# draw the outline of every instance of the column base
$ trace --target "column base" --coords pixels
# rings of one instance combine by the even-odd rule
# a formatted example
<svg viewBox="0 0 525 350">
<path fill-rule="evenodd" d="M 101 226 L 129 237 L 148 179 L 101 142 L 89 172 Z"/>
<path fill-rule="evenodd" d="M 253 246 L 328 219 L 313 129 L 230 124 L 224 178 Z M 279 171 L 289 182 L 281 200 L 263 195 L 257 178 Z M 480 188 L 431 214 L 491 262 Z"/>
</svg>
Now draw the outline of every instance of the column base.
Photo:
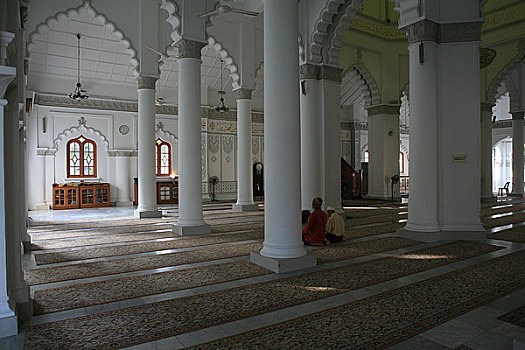
<svg viewBox="0 0 525 350">
<path fill-rule="evenodd" d="M 18 322 L 17 317 L 13 312 L 8 314 L 0 315 L 0 338 L 8 337 L 12 336 L 17 335 L 18 331 Z"/>
<path fill-rule="evenodd" d="M 448 231 L 428 232 L 407 230 L 402 228 L 396 231 L 396 236 L 403 238 L 419 241 L 426 242 L 446 241 L 451 240 L 457 240 L 480 241 L 486 239 L 486 233 L 482 231 L 483 232 L 461 231 Z"/>
<path fill-rule="evenodd" d="M 295 258 L 274 258 L 268 257 L 261 255 L 259 251 L 255 251 L 250 253 L 250 262 L 251 262 L 276 273 L 281 273 L 309 268 L 317 265 L 317 258 L 316 254 L 307 252 L 307 254 L 303 256 Z"/>
<path fill-rule="evenodd" d="M 137 218 L 141 219 L 144 218 L 162 218 L 162 212 L 158 210 L 142 210 L 136 209 L 134 212 L 134 216 Z"/>
<path fill-rule="evenodd" d="M 426 233 L 433 232 L 438 232 L 440 231 L 440 227 L 437 223 L 433 224 L 415 224 L 408 222 L 406 226 L 402 229 L 409 231 L 418 232 L 428 232 Z"/>
<path fill-rule="evenodd" d="M 115 204 L 116 207 L 128 207 L 133 205 L 133 202 L 131 201 L 117 201 Z"/>
<path fill-rule="evenodd" d="M 257 204 L 240 204 L 236 203 L 232 205 L 232 210 L 236 211 L 251 212 L 255 211 L 259 211 L 259 208 Z"/>
<path fill-rule="evenodd" d="M 207 224 L 200 225 L 196 226 L 180 226 L 176 224 L 174 224 L 172 230 L 173 233 L 179 234 L 184 237 L 185 236 L 204 236 L 211 235 L 211 225 Z"/>
</svg>

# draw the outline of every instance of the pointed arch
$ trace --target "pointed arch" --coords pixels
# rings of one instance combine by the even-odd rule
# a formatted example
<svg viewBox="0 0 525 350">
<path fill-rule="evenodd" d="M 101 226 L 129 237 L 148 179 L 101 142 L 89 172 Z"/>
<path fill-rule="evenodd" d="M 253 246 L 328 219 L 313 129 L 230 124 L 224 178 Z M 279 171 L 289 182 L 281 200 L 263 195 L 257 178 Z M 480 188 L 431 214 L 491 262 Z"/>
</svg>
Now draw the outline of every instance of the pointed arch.
<svg viewBox="0 0 525 350">
<path fill-rule="evenodd" d="M 498 96 L 498 89 L 504 84 L 508 91 L 511 98 L 511 110 L 519 110 L 519 91 L 515 82 L 512 76 L 515 69 L 519 67 L 517 66 L 525 61 L 525 50 L 521 49 L 518 55 L 511 60 L 498 72 L 491 82 L 489 86 L 488 90 L 486 94 L 486 98 L 489 103 L 495 104 L 496 99 Z"/>
<path fill-rule="evenodd" d="M 112 31 L 112 35 L 119 39 L 119 43 L 123 43 L 126 48 L 125 52 L 131 56 L 130 61 L 129 61 L 133 68 L 133 75 L 138 77 L 139 60 L 137 56 L 137 51 L 133 47 L 131 42 L 117 26 L 113 22 L 109 21 L 107 17 L 97 11 L 93 8 L 88 0 L 84 0 L 83 4 L 78 7 L 68 9 L 62 12 L 58 12 L 54 16 L 48 17 L 44 23 L 37 25 L 35 30 L 28 37 L 28 42 L 27 46 L 29 55 L 34 47 L 37 40 L 47 31 L 49 31 L 50 27 L 57 23 L 64 18 L 70 18 L 73 16 L 79 16 L 81 11 L 86 11 L 97 21 Z"/>
</svg>

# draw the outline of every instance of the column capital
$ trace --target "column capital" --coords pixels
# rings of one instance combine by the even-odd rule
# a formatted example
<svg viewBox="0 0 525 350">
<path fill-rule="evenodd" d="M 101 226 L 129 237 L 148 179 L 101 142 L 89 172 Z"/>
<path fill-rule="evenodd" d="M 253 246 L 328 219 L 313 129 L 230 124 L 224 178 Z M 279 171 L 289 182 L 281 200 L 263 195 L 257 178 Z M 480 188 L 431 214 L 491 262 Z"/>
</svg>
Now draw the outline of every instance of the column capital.
<svg viewBox="0 0 525 350">
<path fill-rule="evenodd" d="M 403 28 L 407 34 L 409 44 L 425 41 L 430 41 L 438 43 L 462 42 L 473 41 L 480 41 L 482 21 L 478 21 L 458 23 L 445 23 L 441 24 L 428 20 L 424 19 L 409 25 Z"/>
<path fill-rule="evenodd" d="M 525 112 L 523 111 L 520 111 L 516 112 L 511 112 L 512 116 L 512 120 L 523 120 L 525 115 Z"/>
<path fill-rule="evenodd" d="M 377 115 L 399 115 L 399 113 L 400 105 L 381 104 L 379 105 L 375 105 L 367 108 L 368 115 L 369 117 Z"/>
<path fill-rule="evenodd" d="M 196 41 L 182 38 L 174 45 L 178 50 L 178 58 L 196 58 L 201 59 L 201 49 L 207 44 L 200 42 Z"/>
<path fill-rule="evenodd" d="M 481 102 L 480 107 L 481 105 L 481 111 L 484 112 L 492 112 L 492 108 L 494 107 L 494 104 L 489 102 Z"/>
<path fill-rule="evenodd" d="M 327 66 L 320 66 L 319 75 L 319 80 L 328 80 L 337 82 L 341 82 L 342 80 L 342 74 L 343 70 L 339 68 Z"/>
<path fill-rule="evenodd" d="M 318 80 L 319 78 L 319 72 L 320 70 L 318 65 L 310 64 L 311 63 L 307 63 L 300 65 L 299 68 L 300 79 L 313 79 Z"/>
<path fill-rule="evenodd" d="M 240 89 L 235 90 L 236 96 L 236 100 L 243 100 L 243 99 L 247 100 L 251 100 L 252 96 L 253 89 L 244 88 L 240 88 Z"/>
<path fill-rule="evenodd" d="M 138 89 L 150 89 L 154 90 L 155 88 L 155 84 L 158 78 L 156 77 L 147 76 L 140 74 L 137 78 L 138 85 Z"/>
</svg>

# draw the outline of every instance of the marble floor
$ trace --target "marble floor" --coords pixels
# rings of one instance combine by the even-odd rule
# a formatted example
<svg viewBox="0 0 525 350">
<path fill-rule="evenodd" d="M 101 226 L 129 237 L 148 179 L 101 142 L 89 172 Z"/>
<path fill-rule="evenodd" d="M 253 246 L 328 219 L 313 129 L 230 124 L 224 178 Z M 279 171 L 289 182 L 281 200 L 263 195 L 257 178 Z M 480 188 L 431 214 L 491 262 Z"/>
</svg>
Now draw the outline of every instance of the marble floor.
<svg viewBox="0 0 525 350">
<path fill-rule="evenodd" d="M 148 349 L 175 349 L 193 346 L 291 320 L 367 298 L 388 291 L 483 263 L 504 256 L 525 250 L 525 243 L 488 239 L 483 239 L 485 243 L 498 246 L 499 250 L 446 264 L 346 292 L 228 322 L 222 322 L 208 327 L 129 346 L 125 343 L 107 348 Z M 441 245 L 448 241 L 437 241 L 411 245 L 320 264 L 314 268 L 282 274 L 268 273 L 210 283 L 194 287 L 132 297 L 127 299 L 89 305 L 83 307 L 41 314 L 22 324 L 19 336 L 0 340 L 0 349 L 53 349 L 53 344 L 35 346 L 30 334 L 40 326 L 55 326 L 61 321 L 78 320 L 112 313 L 134 307 L 140 307 L 212 293 L 226 292 L 241 286 L 249 286 L 356 264 L 370 262 Z M 525 329 L 517 325 L 498 319 L 503 315 L 525 306 L 525 288 L 521 288 L 419 333 L 390 347 L 394 349 L 453 349 L 461 347 L 465 349 L 525 349 Z M 140 234 L 134 242 L 110 242 L 93 246 L 79 246 L 36 251 L 25 255 L 24 268 L 33 271 L 53 267 L 83 266 L 93 262 L 104 263 L 119 260 L 127 262 L 137 258 L 146 258 L 161 254 L 189 254 L 194 250 L 220 248 L 235 250 L 239 245 L 261 243 L 263 238 L 244 240 L 241 231 L 236 231 L 234 225 L 240 218 L 232 214 L 229 203 L 205 203 L 205 214 L 233 224 L 231 231 L 220 233 L 239 236 L 235 241 L 194 247 L 139 253 L 92 258 L 47 265 L 38 265 L 35 260 L 35 254 L 64 254 L 76 250 L 121 247 L 139 243 L 166 242 L 181 239 L 176 237 L 170 238 L 165 241 L 161 238 L 148 238 L 148 232 L 154 232 L 154 226 Z M 236 256 L 225 254 L 220 257 L 198 262 L 170 265 L 157 268 L 124 270 L 118 273 L 104 273 L 97 276 L 40 284 L 31 286 L 31 293 L 59 288 L 87 286 L 98 282 L 143 277 L 195 268 L 197 270 L 224 264 L 248 260 L 248 255 Z M 56 223 L 80 222 L 101 219 L 110 227 L 116 222 L 130 221 L 130 227 L 135 224 L 132 207 L 30 212 L 34 228 L 43 223 L 50 223 L 45 229 L 54 234 L 58 232 L 51 222 Z M 352 245 L 396 236 L 395 232 L 382 232 L 381 227 L 392 222 L 377 223 L 377 217 L 372 220 L 375 212 L 390 212 L 395 215 L 406 212 L 406 205 L 391 205 L 385 203 L 360 204 L 344 208 L 350 217 L 370 217 L 372 224 L 353 225 L 351 218 L 347 220 L 347 230 L 363 229 L 367 232 L 360 237 L 348 237 L 346 244 Z M 523 204 L 517 201 L 507 201 L 485 206 L 485 221 L 506 214 L 501 208 L 508 208 L 508 212 L 523 213 Z M 521 226 L 524 222 L 520 220 L 491 228 L 495 232 Z M 178 206 L 167 206 L 162 208 L 166 217 L 177 218 Z M 31 234 L 35 242 L 58 242 L 75 238 L 39 239 L 40 232 Z M 80 232 L 86 235 L 97 234 L 84 229 L 70 229 L 62 232 Z M 263 222 L 262 212 L 252 220 Z M 76 346 L 59 346 L 75 350 Z M 99 233 L 110 238 L 111 234 Z"/>
</svg>

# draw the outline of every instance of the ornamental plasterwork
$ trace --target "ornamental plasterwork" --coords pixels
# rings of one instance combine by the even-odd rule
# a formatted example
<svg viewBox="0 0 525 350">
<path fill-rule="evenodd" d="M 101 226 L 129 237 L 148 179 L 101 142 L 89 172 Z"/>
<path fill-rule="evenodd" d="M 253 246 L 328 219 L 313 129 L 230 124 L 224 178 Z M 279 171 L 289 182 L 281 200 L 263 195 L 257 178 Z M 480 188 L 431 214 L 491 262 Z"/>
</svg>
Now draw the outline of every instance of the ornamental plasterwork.
<svg viewBox="0 0 525 350">
<path fill-rule="evenodd" d="M 252 154 L 257 155 L 259 151 L 259 139 L 257 138 L 252 138 Z"/>
<path fill-rule="evenodd" d="M 507 25 L 512 23 L 525 20 L 525 2 L 521 2 L 521 3 L 511 8 L 504 9 L 489 15 L 486 15 L 484 23 L 482 27 L 483 31 L 491 30 L 501 26 Z"/>
<path fill-rule="evenodd" d="M 219 135 L 209 134 L 208 137 L 208 151 L 212 154 L 218 153 L 220 145 L 220 140 Z"/>
<path fill-rule="evenodd" d="M 512 120 L 508 119 L 510 120 L 503 120 L 497 121 L 491 126 L 494 128 L 511 128 L 512 126 Z"/>
<path fill-rule="evenodd" d="M 109 148 L 109 142 L 106 136 L 100 131 L 94 128 L 86 126 L 86 121 L 82 116 L 78 121 L 79 126 L 74 126 L 70 128 L 64 130 L 60 133 L 57 136 L 54 140 L 53 143 L 56 149 L 59 141 L 65 141 L 68 136 L 74 133 L 79 132 L 84 133 L 86 132 L 91 133 L 101 139 L 105 146 Z"/>
<path fill-rule="evenodd" d="M 315 79 L 315 80 L 319 79 L 319 67 L 320 66 L 307 63 L 306 63 L 299 66 L 300 79 Z"/>
<path fill-rule="evenodd" d="M 162 136 L 165 138 L 171 138 L 175 140 L 178 140 L 178 137 L 173 133 L 164 129 L 164 124 L 161 122 L 157 122 L 156 127 L 155 133 L 157 136 L 157 134 Z"/>
<path fill-rule="evenodd" d="M 231 154 L 233 150 L 234 139 L 233 136 L 223 136 L 222 139 L 222 145 L 223 151 L 227 154 Z"/>
<path fill-rule="evenodd" d="M 57 149 L 55 148 L 37 148 L 37 155 L 46 156 L 55 156 Z"/>
<path fill-rule="evenodd" d="M 134 150 L 112 150 L 108 151 L 108 156 L 111 157 L 136 157 L 138 156 L 138 152 Z"/>
<path fill-rule="evenodd" d="M 367 17 L 361 14 L 357 14 L 350 24 L 350 28 L 363 31 L 385 39 L 393 39 L 404 40 L 406 37 L 405 31 L 399 30 L 397 24 L 387 24 Z"/>
<path fill-rule="evenodd" d="M 107 110 L 130 112 L 138 112 L 138 103 L 129 101 L 106 100 L 93 98 L 79 101 L 73 100 L 66 96 L 49 95 L 41 94 L 36 94 L 34 104 L 37 105 L 57 107 L 63 107 L 88 109 Z M 178 114 L 178 110 L 177 106 L 167 105 L 163 105 L 161 106 L 156 106 L 155 111 L 157 114 L 176 115 Z"/>
<path fill-rule="evenodd" d="M 476 41 L 480 40 L 482 22 L 478 21 L 474 22 L 454 23 L 447 23 L 441 24 L 428 20 L 424 19 L 405 27 L 407 34 L 409 44 L 424 41 L 431 41 L 441 43 L 455 42 Z"/>
<path fill-rule="evenodd" d="M 248 99 L 246 100 L 251 100 L 252 96 L 253 89 L 241 88 L 237 90 L 235 90 L 237 100 Z"/>
<path fill-rule="evenodd" d="M 155 90 L 155 84 L 158 78 L 149 76 L 146 76 L 141 74 L 137 77 L 138 89 L 148 89 Z"/>
<path fill-rule="evenodd" d="M 208 169 L 207 162 L 207 152 L 206 148 L 207 142 L 207 137 L 204 133 L 201 136 L 201 181 L 205 182 L 207 179 L 207 167 Z"/>
<path fill-rule="evenodd" d="M 200 42 L 186 39 L 182 38 L 174 45 L 178 50 L 178 59 L 185 58 L 196 58 L 201 59 L 201 49 L 207 44 Z"/>
<path fill-rule="evenodd" d="M 252 125 L 252 134 L 264 134 L 264 124 L 254 123 Z"/>
<path fill-rule="evenodd" d="M 237 131 L 237 126 L 235 122 L 225 121 L 217 121 L 216 124 L 216 130 L 217 132 L 232 133 L 236 133 Z"/>
</svg>

